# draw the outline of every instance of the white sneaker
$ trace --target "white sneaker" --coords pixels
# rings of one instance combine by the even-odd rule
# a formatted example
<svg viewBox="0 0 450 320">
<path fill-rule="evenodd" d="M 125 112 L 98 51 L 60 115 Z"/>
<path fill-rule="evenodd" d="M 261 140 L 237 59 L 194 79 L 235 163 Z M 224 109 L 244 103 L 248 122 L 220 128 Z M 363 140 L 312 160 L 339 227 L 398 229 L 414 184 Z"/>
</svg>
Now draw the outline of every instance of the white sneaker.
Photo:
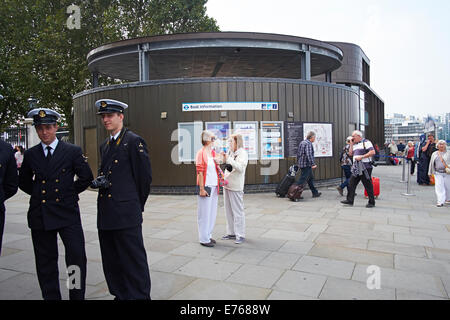
<svg viewBox="0 0 450 320">
<path fill-rule="evenodd" d="M 437 207 L 443 207 L 445 205 L 443 204 L 436 204 Z"/>
<path fill-rule="evenodd" d="M 237 244 L 242 244 L 245 240 L 245 238 L 243 237 L 237 237 L 234 243 Z"/>
</svg>

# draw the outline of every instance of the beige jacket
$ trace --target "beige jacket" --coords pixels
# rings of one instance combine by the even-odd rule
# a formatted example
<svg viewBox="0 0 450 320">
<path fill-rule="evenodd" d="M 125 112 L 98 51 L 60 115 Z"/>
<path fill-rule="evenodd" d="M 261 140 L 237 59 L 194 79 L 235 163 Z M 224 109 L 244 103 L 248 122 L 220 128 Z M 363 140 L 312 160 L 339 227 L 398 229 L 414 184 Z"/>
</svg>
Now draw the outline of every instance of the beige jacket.
<svg viewBox="0 0 450 320">
<path fill-rule="evenodd" d="M 223 187 L 224 188 L 231 191 L 243 191 L 245 182 L 245 173 L 248 162 L 248 155 L 244 148 L 240 148 L 230 155 L 227 159 L 226 163 L 231 165 L 233 168 L 231 172 L 225 170 L 225 179 L 228 180 L 228 185 Z"/>
<path fill-rule="evenodd" d="M 441 161 L 439 156 L 438 153 L 440 151 L 436 151 L 432 154 L 429 165 L 429 170 L 428 175 L 436 174 L 435 173 L 435 166 L 434 164 L 436 159 L 438 159 L 438 161 Z M 444 161 L 447 165 L 448 166 L 450 167 L 450 151 L 447 151 L 443 154 L 441 154 Z"/>
</svg>

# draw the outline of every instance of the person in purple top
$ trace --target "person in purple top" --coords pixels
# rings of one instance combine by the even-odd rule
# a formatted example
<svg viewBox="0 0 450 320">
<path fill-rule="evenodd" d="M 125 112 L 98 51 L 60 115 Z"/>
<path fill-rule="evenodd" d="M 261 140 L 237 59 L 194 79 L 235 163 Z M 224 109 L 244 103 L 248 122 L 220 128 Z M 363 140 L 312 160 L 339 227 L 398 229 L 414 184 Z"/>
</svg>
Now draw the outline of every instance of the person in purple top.
<svg viewBox="0 0 450 320">
<path fill-rule="evenodd" d="M 371 176 L 372 170 L 372 158 L 375 154 L 375 150 L 372 144 L 369 140 L 363 138 L 362 132 L 358 131 L 354 131 L 352 134 L 352 140 L 350 144 L 349 154 L 353 157 L 352 175 L 349 182 L 347 199 L 340 202 L 347 205 L 353 205 L 355 195 L 355 191 L 358 184 L 361 180 L 368 194 L 369 201 L 366 207 L 370 208 L 375 206 L 375 200 Z"/>
<path fill-rule="evenodd" d="M 301 175 L 297 183 L 298 185 L 303 186 L 307 182 L 313 196 L 313 198 L 320 197 L 321 193 L 315 188 L 314 183 L 314 176 L 312 170 L 317 168 L 314 159 L 314 149 L 312 144 L 315 140 L 316 134 L 312 131 L 307 133 L 306 139 L 301 142 L 298 149 L 297 154 L 297 159 L 298 165 L 301 170 Z"/>
</svg>

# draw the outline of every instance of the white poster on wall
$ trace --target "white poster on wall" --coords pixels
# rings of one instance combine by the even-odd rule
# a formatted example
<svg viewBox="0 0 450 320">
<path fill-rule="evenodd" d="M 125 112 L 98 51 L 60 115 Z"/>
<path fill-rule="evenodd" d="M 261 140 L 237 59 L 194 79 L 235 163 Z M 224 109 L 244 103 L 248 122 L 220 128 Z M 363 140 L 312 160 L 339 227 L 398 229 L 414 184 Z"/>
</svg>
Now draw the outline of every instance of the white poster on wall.
<svg viewBox="0 0 450 320">
<path fill-rule="evenodd" d="M 333 157 L 332 128 L 332 123 L 303 123 L 303 135 L 305 140 L 308 132 L 312 131 L 316 134 L 316 138 L 313 144 L 314 150 L 314 157 Z"/>
<path fill-rule="evenodd" d="M 217 141 L 216 140 L 215 146 L 217 146 L 216 152 L 223 152 L 227 153 L 228 149 L 227 140 L 229 137 L 231 133 L 231 122 L 205 122 L 205 129 L 210 131 L 214 133 L 216 137 Z"/>
<path fill-rule="evenodd" d="M 265 160 L 284 159 L 284 148 L 283 121 L 261 121 L 261 160 Z"/>
<path fill-rule="evenodd" d="M 250 121 L 237 121 L 233 123 L 233 127 L 234 133 L 238 133 L 242 135 L 244 144 L 244 149 L 247 151 L 249 160 L 258 160 L 258 123 Z"/>
<path fill-rule="evenodd" d="M 183 123 L 178 123 L 178 162 L 190 162 L 195 161 L 196 152 L 202 147 L 200 139 L 201 133 L 203 130 L 203 122 L 187 122 Z"/>
</svg>

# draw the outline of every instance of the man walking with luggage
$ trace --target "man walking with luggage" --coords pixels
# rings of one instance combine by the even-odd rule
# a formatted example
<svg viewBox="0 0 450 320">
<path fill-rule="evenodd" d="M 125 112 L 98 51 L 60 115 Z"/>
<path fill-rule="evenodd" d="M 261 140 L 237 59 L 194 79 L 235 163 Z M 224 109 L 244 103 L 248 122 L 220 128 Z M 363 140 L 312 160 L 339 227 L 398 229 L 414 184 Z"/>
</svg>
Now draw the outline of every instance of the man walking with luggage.
<svg viewBox="0 0 450 320">
<path fill-rule="evenodd" d="M 302 187 L 307 182 L 313 196 L 313 198 L 320 197 L 321 193 L 315 188 L 314 183 L 314 176 L 312 170 L 317 168 L 314 159 L 314 149 L 312 144 L 315 140 L 316 136 L 314 132 L 310 131 L 307 135 L 306 139 L 301 142 L 298 149 L 297 153 L 297 157 L 298 165 L 301 170 L 301 174 L 297 184 Z"/>
<path fill-rule="evenodd" d="M 371 157 L 375 155 L 375 151 L 372 143 L 368 140 L 363 138 L 363 133 L 359 131 L 355 131 L 351 134 L 353 139 L 350 143 L 349 153 L 353 158 L 352 175 L 349 182 L 347 198 L 346 200 L 341 201 L 342 204 L 353 205 L 354 201 L 356 187 L 361 180 L 368 194 L 369 201 L 366 207 L 370 208 L 375 206 L 375 200 L 373 186 L 371 176 L 372 170 Z"/>
</svg>

